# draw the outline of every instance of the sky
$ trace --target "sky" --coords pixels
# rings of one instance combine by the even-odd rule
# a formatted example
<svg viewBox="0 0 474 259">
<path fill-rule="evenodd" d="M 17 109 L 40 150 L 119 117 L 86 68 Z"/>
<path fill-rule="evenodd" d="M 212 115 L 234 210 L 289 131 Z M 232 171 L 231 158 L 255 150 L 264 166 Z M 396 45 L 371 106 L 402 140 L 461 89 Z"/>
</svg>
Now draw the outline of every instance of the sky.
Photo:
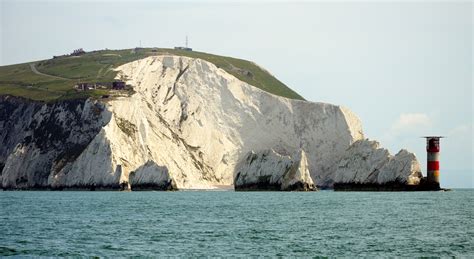
<svg viewBox="0 0 474 259">
<path fill-rule="evenodd" d="M 425 140 L 419 137 L 432 134 L 446 136 L 441 142 L 441 184 L 453 188 L 474 188 L 473 169 L 473 68 L 472 37 L 473 33 L 472 2 L 450 1 L 441 2 L 427 1 L 381 1 L 377 2 L 351 1 L 316 2 L 312 1 L 132 1 L 24 1 L 0 0 L 1 17 L 0 66 L 45 59 L 81 48 L 86 50 L 134 48 L 140 44 L 144 47 L 171 47 L 183 45 L 187 34 L 190 47 L 199 51 L 251 60 L 264 67 L 284 83 L 310 101 L 331 103 L 344 106 L 355 112 L 361 120 L 366 138 L 377 140 L 393 154 L 404 148 L 415 153 L 426 173 Z"/>
</svg>

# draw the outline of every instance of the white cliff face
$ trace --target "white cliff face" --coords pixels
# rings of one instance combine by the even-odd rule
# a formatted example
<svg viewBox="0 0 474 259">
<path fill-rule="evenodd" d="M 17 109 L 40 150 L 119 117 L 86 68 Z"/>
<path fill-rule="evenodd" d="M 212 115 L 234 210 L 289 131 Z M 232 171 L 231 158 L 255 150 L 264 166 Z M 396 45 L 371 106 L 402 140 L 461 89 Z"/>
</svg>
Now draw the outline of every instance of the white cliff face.
<svg viewBox="0 0 474 259">
<path fill-rule="evenodd" d="M 44 157 L 44 150 L 50 148 L 36 145 L 29 146 L 18 140 L 9 140 L 7 149 L 0 148 L 0 167 L 5 160 L 3 172 L 3 185 L 21 181 L 21 170 L 52 159 L 55 163 L 46 162 L 40 184 L 57 188 L 99 186 L 115 188 L 123 183 L 144 187 L 157 186 L 179 188 L 211 188 L 216 185 L 232 185 L 239 163 L 251 150 L 273 150 L 281 156 L 300 157 L 298 169 L 293 177 L 284 181 L 288 185 L 300 181 L 330 187 L 334 181 L 379 181 L 386 182 L 385 176 L 371 174 L 374 169 L 382 169 L 381 164 L 387 164 L 385 169 L 394 174 L 390 179 L 398 177 L 416 182 L 417 177 L 412 177 L 416 167 L 416 158 L 409 153 L 398 155 L 399 160 L 390 159 L 388 152 L 366 143 L 360 147 L 351 146 L 354 142 L 364 139 L 360 120 L 348 109 L 335 105 L 288 99 L 270 94 L 243 82 L 211 63 L 202 60 L 176 56 L 154 56 L 119 66 L 117 78 L 126 78 L 126 83 L 132 86 L 136 93 L 128 97 L 119 97 L 106 101 L 104 111 L 100 112 L 105 119 L 95 119 L 97 123 L 90 123 L 95 131 L 85 137 L 78 131 L 62 136 L 64 142 L 81 143 L 72 159 L 60 159 L 60 152 L 55 152 L 53 158 Z M 56 112 L 58 122 L 71 120 L 69 113 Z M 94 122 L 90 114 L 95 114 L 86 106 L 82 120 Z M 261 167 L 278 168 L 278 158 L 271 163 Z M 40 119 L 53 111 L 47 109 L 42 113 L 36 113 Z M 412 166 L 400 167 L 411 158 Z M 24 126 L 9 127 L 19 131 Z M 359 172 L 355 176 L 349 168 Z M 341 158 L 347 165 L 340 165 Z M 15 143 L 23 143 L 14 149 Z M 312 179 L 308 179 L 308 170 Z"/>
<path fill-rule="evenodd" d="M 394 156 L 390 155 L 387 149 L 381 148 L 379 143 L 375 141 L 361 140 L 354 143 L 345 153 L 338 165 L 335 175 L 335 183 L 342 183 L 377 184 L 386 184 L 395 182 L 404 184 L 413 185 L 419 184 L 422 177 L 419 163 L 414 154 L 404 150 L 402 150 Z"/>
<path fill-rule="evenodd" d="M 308 163 L 305 152 L 301 150 L 294 158 L 276 153 L 274 150 L 267 150 L 256 153 L 252 151 L 247 154 L 238 165 L 236 169 L 236 174 L 234 184 L 236 190 L 251 190 L 258 189 L 291 191 L 292 190 L 315 190 L 315 186 L 310 176 L 309 172 Z"/>
<path fill-rule="evenodd" d="M 135 94 L 131 96 L 109 101 L 107 106 L 113 117 L 73 165 L 71 171 L 61 184 L 66 184 L 96 177 L 97 167 L 105 175 L 96 180 L 104 182 L 116 181 L 118 176 L 123 182 L 127 180 L 130 173 L 149 161 L 166 168 L 178 188 L 208 188 L 214 185 L 229 185 L 233 183 L 233 173 L 239 159 L 252 150 L 273 149 L 279 153 L 290 154 L 302 149 L 307 153 L 309 170 L 316 182 L 323 184 L 331 182 L 335 166 L 343 152 L 356 140 L 363 138 L 361 125 L 357 117 L 348 110 L 334 105 L 287 99 L 270 94 L 245 83 L 212 64 L 202 60 L 173 56 L 150 57 L 124 65 L 118 68 L 120 72 L 118 76 L 127 78 L 127 84 L 134 86 Z M 120 176 L 113 174 L 119 164 L 122 170 Z"/>
</svg>

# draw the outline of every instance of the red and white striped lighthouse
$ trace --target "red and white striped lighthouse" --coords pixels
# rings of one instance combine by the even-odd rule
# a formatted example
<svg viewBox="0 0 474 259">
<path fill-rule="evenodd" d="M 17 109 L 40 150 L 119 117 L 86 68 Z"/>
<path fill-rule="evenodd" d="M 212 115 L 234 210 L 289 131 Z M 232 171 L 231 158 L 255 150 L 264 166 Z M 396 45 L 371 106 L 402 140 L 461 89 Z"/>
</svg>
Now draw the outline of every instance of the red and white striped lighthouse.
<svg viewBox="0 0 474 259">
<path fill-rule="evenodd" d="M 440 170 L 439 172 L 440 167 L 439 162 L 440 142 L 440 138 L 444 138 L 441 136 L 427 136 L 423 138 L 426 138 L 427 142 L 426 146 L 427 154 L 427 181 L 428 183 L 437 184 L 439 185 L 439 180 Z"/>
</svg>

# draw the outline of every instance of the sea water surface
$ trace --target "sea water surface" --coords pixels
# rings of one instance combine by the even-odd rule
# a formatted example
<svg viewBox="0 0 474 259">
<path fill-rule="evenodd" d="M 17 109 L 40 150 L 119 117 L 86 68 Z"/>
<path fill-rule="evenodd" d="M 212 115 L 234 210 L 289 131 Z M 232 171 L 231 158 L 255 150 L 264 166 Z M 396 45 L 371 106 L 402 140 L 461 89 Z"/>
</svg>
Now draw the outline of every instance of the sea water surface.
<svg viewBox="0 0 474 259">
<path fill-rule="evenodd" d="M 199 257 L 204 256 L 324 256 L 367 257 L 390 256 L 414 257 L 423 256 L 449 256 L 474 257 L 473 189 L 456 189 L 449 192 L 336 192 L 330 191 L 308 192 L 244 192 L 222 191 L 134 192 L 52 192 L 16 191 L 0 192 L 0 255 L 51 256 L 153 256 Z"/>
</svg>

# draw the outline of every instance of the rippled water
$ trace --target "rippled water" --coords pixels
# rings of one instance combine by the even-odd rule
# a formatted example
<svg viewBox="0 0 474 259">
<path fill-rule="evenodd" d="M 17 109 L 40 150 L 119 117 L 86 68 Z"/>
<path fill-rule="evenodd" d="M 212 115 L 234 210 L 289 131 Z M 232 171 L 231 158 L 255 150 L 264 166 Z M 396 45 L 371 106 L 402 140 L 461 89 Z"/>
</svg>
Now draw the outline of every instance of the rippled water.
<svg viewBox="0 0 474 259">
<path fill-rule="evenodd" d="M 156 192 L 0 192 L 0 255 L 95 256 L 227 256 L 354 256 L 457 256 L 474 257 L 473 206 L 473 190 L 454 190 L 450 192 L 387 193 L 351 192 L 345 193 L 326 191 L 307 193 L 206 191 Z"/>
</svg>

